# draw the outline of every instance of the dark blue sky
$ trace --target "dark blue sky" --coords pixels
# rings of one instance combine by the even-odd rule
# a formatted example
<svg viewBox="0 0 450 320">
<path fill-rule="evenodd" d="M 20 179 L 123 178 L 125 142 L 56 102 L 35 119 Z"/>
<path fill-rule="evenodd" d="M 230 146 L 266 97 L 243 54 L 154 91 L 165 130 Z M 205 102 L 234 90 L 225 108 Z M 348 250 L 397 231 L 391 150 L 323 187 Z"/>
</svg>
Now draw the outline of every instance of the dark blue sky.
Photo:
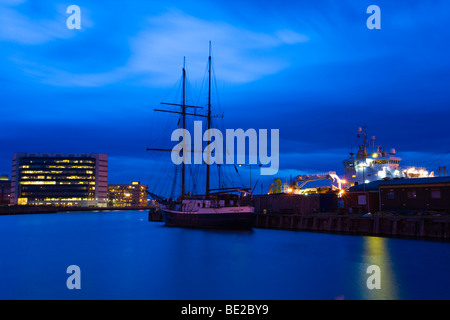
<svg viewBox="0 0 450 320">
<path fill-rule="evenodd" d="M 154 108 L 177 92 L 183 57 L 186 56 L 192 101 L 197 103 L 196 92 L 200 91 L 207 62 L 208 40 L 212 41 L 217 92 L 214 97 L 225 117 L 224 128 L 280 129 L 280 177 L 333 170 L 343 174 L 342 161 L 356 144 L 355 135 L 357 127 L 366 125 L 378 144 L 396 148 L 405 165 L 426 166 L 430 171 L 447 164 L 450 157 L 448 122 L 450 111 L 449 75 L 450 33 L 448 26 L 450 1 L 358 1 L 354 0 L 316 1 L 110 1 L 0 0 L 0 173 L 11 174 L 11 155 L 16 152 L 100 152 L 110 155 L 110 183 L 127 183 L 134 179 L 150 184 L 151 159 L 145 150 L 157 136 L 169 140 L 171 132 L 162 132 L 158 126 L 168 117 L 155 115 Z M 81 30 L 68 30 L 66 9 L 71 3 L 81 7 Z M 376 3 L 381 9 L 381 30 L 368 30 L 366 7 Z M 264 177 L 265 189 L 274 177 Z"/>
</svg>

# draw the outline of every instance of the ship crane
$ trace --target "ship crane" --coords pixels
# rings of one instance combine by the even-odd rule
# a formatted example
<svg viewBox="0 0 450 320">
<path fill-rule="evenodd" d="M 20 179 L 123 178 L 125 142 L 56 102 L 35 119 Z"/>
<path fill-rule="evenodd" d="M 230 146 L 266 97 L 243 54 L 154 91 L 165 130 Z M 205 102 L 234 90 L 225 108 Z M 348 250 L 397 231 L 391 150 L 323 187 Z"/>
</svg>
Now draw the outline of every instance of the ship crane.
<svg viewBox="0 0 450 320">
<path fill-rule="evenodd" d="M 297 179 L 297 185 L 298 189 L 300 189 L 304 187 L 308 182 L 324 180 L 328 179 L 332 181 L 333 183 L 337 183 L 338 185 L 338 189 L 340 190 L 342 189 L 342 185 L 344 181 L 340 179 L 334 171 L 330 171 L 330 172 L 324 174 L 320 174 L 312 176 L 298 176 Z"/>
</svg>

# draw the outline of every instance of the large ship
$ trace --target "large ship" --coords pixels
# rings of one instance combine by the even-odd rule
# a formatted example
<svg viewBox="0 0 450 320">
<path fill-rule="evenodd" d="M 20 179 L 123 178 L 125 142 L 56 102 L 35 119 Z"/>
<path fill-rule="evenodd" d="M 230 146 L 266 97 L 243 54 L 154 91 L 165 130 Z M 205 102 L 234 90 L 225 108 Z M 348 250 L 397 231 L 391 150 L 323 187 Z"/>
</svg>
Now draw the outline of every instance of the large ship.
<svg viewBox="0 0 450 320">
<path fill-rule="evenodd" d="M 425 168 L 417 167 L 401 167 L 400 163 L 402 159 L 396 155 L 396 149 L 390 149 L 388 153 L 383 146 L 375 146 L 375 137 L 373 136 L 369 140 L 367 136 L 366 127 L 362 127 L 358 129 L 357 138 L 361 139 L 362 143 L 358 146 L 358 150 L 356 154 L 350 152 L 350 158 L 343 160 L 345 171 L 344 177 L 348 187 L 360 184 L 365 184 L 377 180 L 403 178 L 418 178 L 433 177 L 435 172 L 428 172 Z"/>
<path fill-rule="evenodd" d="M 182 172 L 181 195 L 177 201 L 164 201 L 159 203 L 159 207 L 161 211 L 166 226 L 201 228 L 230 229 L 251 229 L 253 222 L 254 207 L 251 203 L 251 198 L 252 192 L 248 189 L 241 188 L 211 189 L 210 184 L 210 166 L 209 161 L 205 163 L 206 167 L 205 194 L 193 196 L 186 192 L 185 182 L 186 180 L 186 167 L 184 159 L 184 150 L 191 150 L 191 146 L 183 146 L 183 161 L 181 164 Z M 211 68 L 212 64 L 211 53 L 211 43 L 210 45 L 208 63 L 208 93 L 207 114 L 202 114 L 196 113 L 194 114 L 185 112 L 187 108 L 192 108 L 196 109 L 201 107 L 186 104 L 186 74 L 185 65 L 183 65 L 182 74 L 182 100 L 180 104 L 166 103 L 162 103 L 168 105 L 177 106 L 181 108 L 180 112 L 171 110 L 155 110 L 163 112 L 177 113 L 181 115 L 181 125 L 184 130 L 186 127 L 186 116 L 192 115 L 199 116 L 207 120 L 207 129 L 211 129 L 211 121 L 212 117 L 211 108 Z M 170 149 L 155 149 L 149 148 L 146 150 L 169 151 L 173 151 Z M 194 150 L 193 152 L 204 152 L 201 150 Z"/>
<path fill-rule="evenodd" d="M 343 190 L 356 185 L 366 184 L 376 180 L 380 180 L 434 177 L 434 172 L 428 172 L 424 167 L 402 167 L 400 164 L 402 160 L 396 153 L 396 149 L 390 149 L 388 153 L 383 146 L 375 146 L 375 136 L 368 139 L 366 127 L 359 127 L 357 134 L 357 138 L 361 140 L 356 154 L 351 152 L 349 157 L 343 161 L 345 169 L 344 177 L 339 177 L 335 171 L 308 175 L 299 175 L 283 183 L 280 178 L 276 178 L 270 188 L 268 194 L 299 194 L 306 195 L 316 193 L 323 193 L 331 191 L 343 193 Z M 311 183 L 324 180 L 330 180 L 331 186 L 313 187 L 307 188 Z"/>
</svg>

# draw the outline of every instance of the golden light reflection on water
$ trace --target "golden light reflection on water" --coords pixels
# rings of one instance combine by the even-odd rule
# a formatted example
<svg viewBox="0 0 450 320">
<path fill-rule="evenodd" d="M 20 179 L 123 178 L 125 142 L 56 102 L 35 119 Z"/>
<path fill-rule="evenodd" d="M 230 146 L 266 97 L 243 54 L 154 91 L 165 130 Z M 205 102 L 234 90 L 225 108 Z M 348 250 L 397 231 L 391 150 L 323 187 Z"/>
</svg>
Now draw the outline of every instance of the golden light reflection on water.
<svg viewBox="0 0 450 320">
<path fill-rule="evenodd" d="M 363 299 L 371 300 L 369 299 L 396 300 L 398 297 L 398 291 L 396 277 L 392 265 L 392 258 L 390 255 L 389 249 L 387 245 L 388 239 L 381 237 L 372 237 L 368 236 L 363 238 L 363 264 L 361 270 L 361 287 Z M 367 273 L 367 268 L 372 265 L 377 265 L 380 269 L 380 275 L 381 289 L 369 289 L 367 286 L 367 280 L 371 275 L 371 273 Z"/>
</svg>

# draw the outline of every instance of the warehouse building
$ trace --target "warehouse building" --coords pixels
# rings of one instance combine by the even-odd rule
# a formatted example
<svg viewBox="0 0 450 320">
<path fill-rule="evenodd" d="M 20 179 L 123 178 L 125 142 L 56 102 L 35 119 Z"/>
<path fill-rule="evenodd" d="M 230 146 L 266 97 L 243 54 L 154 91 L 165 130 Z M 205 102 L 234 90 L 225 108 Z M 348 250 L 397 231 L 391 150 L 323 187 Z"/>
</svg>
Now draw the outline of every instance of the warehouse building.
<svg viewBox="0 0 450 320">
<path fill-rule="evenodd" d="M 450 176 L 445 176 L 441 177 L 382 180 L 375 181 L 362 185 L 358 185 L 350 188 L 344 195 L 345 209 L 346 213 L 362 213 L 382 211 L 391 212 L 421 214 L 450 213 Z"/>
<path fill-rule="evenodd" d="M 424 178 L 402 179 L 387 181 L 379 185 L 380 205 L 381 211 L 406 211 L 430 213 L 450 213 L 450 176 L 442 177 Z"/>
</svg>

